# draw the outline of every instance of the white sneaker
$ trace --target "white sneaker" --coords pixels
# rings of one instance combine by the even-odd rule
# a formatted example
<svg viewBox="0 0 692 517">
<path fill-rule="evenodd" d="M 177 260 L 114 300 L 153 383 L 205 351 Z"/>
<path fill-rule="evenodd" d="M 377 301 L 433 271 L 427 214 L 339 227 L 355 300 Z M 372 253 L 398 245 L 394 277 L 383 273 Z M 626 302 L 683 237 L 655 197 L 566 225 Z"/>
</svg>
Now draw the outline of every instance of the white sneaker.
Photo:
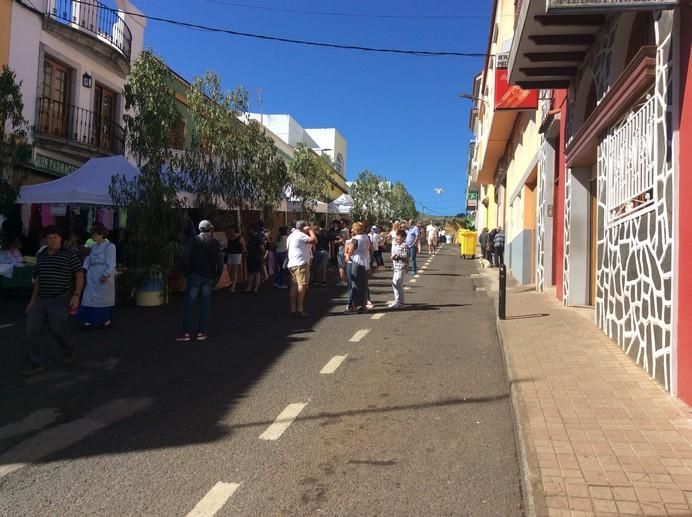
<svg viewBox="0 0 692 517">
<path fill-rule="evenodd" d="M 369 309 L 373 309 L 375 307 L 373 303 L 369 301 L 368 301 L 366 305 L 366 308 Z"/>
<path fill-rule="evenodd" d="M 398 309 L 404 306 L 400 303 L 393 303 L 388 306 L 389 309 Z"/>
</svg>

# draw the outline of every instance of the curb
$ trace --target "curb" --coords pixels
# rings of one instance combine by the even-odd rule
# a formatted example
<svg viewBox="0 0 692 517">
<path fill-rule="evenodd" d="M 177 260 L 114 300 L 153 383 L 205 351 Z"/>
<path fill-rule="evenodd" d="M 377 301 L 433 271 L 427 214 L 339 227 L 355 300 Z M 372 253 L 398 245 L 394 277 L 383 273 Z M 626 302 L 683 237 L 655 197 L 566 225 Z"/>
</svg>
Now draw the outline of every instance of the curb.
<svg viewBox="0 0 692 517">
<path fill-rule="evenodd" d="M 505 344 L 505 339 L 501 324 L 501 320 L 496 316 L 496 330 L 507 377 L 511 404 L 510 406 L 512 414 L 514 426 L 513 426 L 518 455 L 518 459 L 521 477 L 524 512 L 527 517 L 543 516 L 548 514 L 545 498 L 541 490 L 542 483 L 536 450 L 530 446 L 525 438 L 527 434 L 522 421 L 528 421 L 528 413 L 519 393 L 517 387 L 512 379 L 507 352 Z M 498 309 L 498 300 L 493 291 L 489 290 L 487 292 L 492 301 L 496 315 Z M 488 278 L 482 278 L 483 283 L 487 282 Z M 483 275 L 482 268 L 478 267 L 479 271 Z"/>
<path fill-rule="evenodd" d="M 522 483 L 522 488 L 525 516 L 532 517 L 547 515 L 547 508 L 544 497 L 540 491 L 541 479 L 537 455 L 533 447 L 529 447 L 525 439 L 526 433 L 521 419 L 527 419 L 527 412 L 516 387 L 511 377 L 504 337 L 499 318 L 496 318 L 496 329 L 508 378 L 508 385 L 510 393 L 511 408 L 514 425 L 515 442 L 517 446 Z"/>
</svg>

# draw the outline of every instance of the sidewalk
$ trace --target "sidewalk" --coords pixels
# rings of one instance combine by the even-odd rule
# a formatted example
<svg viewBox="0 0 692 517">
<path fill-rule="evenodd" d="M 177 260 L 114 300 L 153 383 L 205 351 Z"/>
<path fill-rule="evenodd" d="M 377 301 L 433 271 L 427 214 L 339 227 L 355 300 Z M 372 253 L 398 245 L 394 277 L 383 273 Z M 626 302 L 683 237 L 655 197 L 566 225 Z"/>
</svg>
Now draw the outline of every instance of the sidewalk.
<svg viewBox="0 0 692 517">
<path fill-rule="evenodd" d="M 692 409 L 670 396 L 593 324 L 575 311 L 564 307 L 554 297 L 524 286 L 507 289 L 507 320 L 498 322 L 498 329 L 508 370 L 524 484 L 527 514 L 539 516 L 692 516 Z M 490 295 L 497 297 L 497 269 L 484 269 L 481 273 Z"/>
</svg>

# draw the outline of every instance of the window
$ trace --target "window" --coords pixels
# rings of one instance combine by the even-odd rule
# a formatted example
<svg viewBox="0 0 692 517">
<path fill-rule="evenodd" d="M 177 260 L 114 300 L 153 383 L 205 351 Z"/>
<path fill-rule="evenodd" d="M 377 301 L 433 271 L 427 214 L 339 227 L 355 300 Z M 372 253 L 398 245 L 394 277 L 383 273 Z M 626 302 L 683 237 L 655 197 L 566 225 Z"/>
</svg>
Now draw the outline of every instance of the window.
<svg viewBox="0 0 692 517">
<path fill-rule="evenodd" d="M 655 97 L 649 94 L 646 99 L 642 100 L 628 115 L 609 131 L 602 143 L 602 150 L 604 154 L 606 171 L 606 196 L 607 224 L 613 225 L 654 208 L 656 183 L 655 158 L 656 147 L 655 138 Z"/>
<path fill-rule="evenodd" d="M 116 101 L 117 95 L 111 90 L 101 85 L 97 84 L 95 88 L 94 111 L 94 134 L 92 143 L 104 151 L 110 152 L 113 147 L 113 143 L 116 117 Z"/>
<path fill-rule="evenodd" d="M 62 137 L 67 136 L 69 108 L 68 104 L 71 73 L 69 68 L 47 57 L 44 59 L 43 74 L 42 96 L 39 102 L 39 130 L 44 133 Z"/>
<path fill-rule="evenodd" d="M 172 128 L 171 131 L 171 146 L 173 149 L 182 150 L 185 148 L 185 139 L 186 127 L 184 119 L 180 117 Z"/>
</svg>

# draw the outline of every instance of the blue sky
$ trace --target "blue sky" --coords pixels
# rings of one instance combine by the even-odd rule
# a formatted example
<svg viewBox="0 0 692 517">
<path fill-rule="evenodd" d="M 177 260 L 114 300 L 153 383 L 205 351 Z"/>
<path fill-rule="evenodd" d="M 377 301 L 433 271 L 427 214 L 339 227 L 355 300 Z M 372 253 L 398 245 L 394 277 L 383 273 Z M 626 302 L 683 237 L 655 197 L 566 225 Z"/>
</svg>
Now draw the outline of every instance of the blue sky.
<svg viewBox="0 0 692 517">
<path fill-rule="evenodd" d="M 185 29 L 150 20 L 146 30 L 145 45 L 163 57 L 177 72 L 189 79 L 210 69 L 220 74 L 227 88 L 243 85 L 250 93 L 252 111 L 260 111 L 257 92 L 261 90 L 263 113 L 289 113 L 304 127 L 336 127 L 348 141 L 347 178 L 352 181 L 363 168 L 405 184 L 422 210 L 438 214 L 453 214 L 464 211 L 466 154 L 469 139 L 468 118 L 470 103 L 457 97 L 457 93 L 471 90 L 472 78 L 483 66 L 483 58 L 402 56 L 300 46 Z M 144 13 L 240 31 L 296 39 L 365 46 L 421 50 L 485 52 L 487 41 L 490 0 L 438 0 L 429 3 L 418 0 L 392 0 L 339 2 L 332 0 L 194 0 L 133 0 Z M 362 16 L 338 16 L 285 12 L 281 9 L 357 14 Z M 441 195 L 434 193 L 434 188 L 445 189 Z"/>
</svg>

